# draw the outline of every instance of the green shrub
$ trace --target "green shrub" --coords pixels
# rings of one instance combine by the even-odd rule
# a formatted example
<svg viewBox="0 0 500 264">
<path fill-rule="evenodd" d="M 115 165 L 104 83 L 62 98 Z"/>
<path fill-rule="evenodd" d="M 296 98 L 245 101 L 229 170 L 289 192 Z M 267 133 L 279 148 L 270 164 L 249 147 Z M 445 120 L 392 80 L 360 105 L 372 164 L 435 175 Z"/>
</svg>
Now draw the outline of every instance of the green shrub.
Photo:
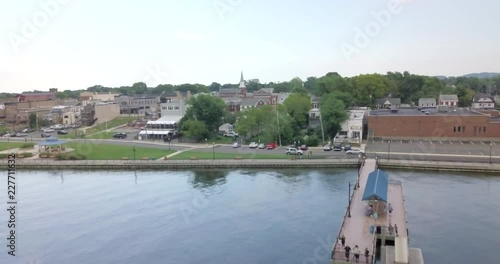
<svg viewBox="0 0 500 264">
<path fill-rule="evenodd" d="M 9 154 L 0 154 L 0 159 L 6 159 L 8 155 Z"/>
<path fill-rule="evenodd" d="M 305 139 L 305 143 L 307 146 L 314 147 L 319 145 L 320 143 L 320 139 L 315 135 L 310 135 L 312 136 L 309 136 Z"/>
<path fill-rule="evenodd" d="M 36 145 L 33 143 L 25 143 L 23 144 L 18 148 L 23 149 L 27 149 L 32 148 Z"/>
<path fill-rule="evenodd" d="M 57 160 L 85 160 L 86 158 L 86 156 L 78 153 L 65 153 L 61 154 L 57 154 L 56 157 Z"/>
<path fill-rule="evenodd" d="M 32 157 L 33 157 L 33 154 L 29 152 L 25 152 L 27 153 L 19 153 L 18 156 L 21 155 L 25 157 L 25 158 Z"/>
</svg>

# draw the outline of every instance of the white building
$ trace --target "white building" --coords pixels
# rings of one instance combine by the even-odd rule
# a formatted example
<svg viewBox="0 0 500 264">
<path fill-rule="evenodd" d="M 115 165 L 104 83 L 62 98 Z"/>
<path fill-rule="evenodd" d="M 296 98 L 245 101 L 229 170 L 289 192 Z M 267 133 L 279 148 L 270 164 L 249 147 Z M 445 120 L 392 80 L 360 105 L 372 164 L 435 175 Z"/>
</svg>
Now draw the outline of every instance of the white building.
<svg viewBox="0 0 500 264">
<path fill-rule="evenodd" d="M 486 96 L 475 96 L 472 101 L 471 107 L 474 109 L 494 109 L 495 107 L 495 102 L 492 97 Z"/>
<path fill-rule="evenodd" d="M 359 143 L 363 142 L 362 141 L 364 124 L 365 125 L 367 120 L 366 117 L 369 110 L 368 108 L 362 108 L 354 110 L 349 110 L 349 119 L 343 123 L 340 131 L 335 138 L 335 142 Z"/>
<path fill-rule="evenodd" d="M 434 98 L 420 98 L 419 101 L 418 106 L 421 107 L 436 107 L 436 99 Z"/>
<path fill-rule="evenodd" d="M 459 100 L 457 95 L 440 95 L 439 98 L 439 105 L 443 106 L 454 107 L 458 107 L 458 104 Z"/>
</svg>

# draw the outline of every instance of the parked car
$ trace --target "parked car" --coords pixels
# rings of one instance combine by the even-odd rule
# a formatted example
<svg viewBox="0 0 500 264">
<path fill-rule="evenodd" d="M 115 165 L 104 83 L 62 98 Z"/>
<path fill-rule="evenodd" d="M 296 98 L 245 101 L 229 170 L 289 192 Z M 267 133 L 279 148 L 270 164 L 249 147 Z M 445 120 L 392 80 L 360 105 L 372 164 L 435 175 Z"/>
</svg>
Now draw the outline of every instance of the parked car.
<svg viewBox="0 0 500 264">
<path fill-rule="evenodd" d="M 34 129 L 28 128 L 24 129 L 23 128 L 22 133 L 29 133 L 34 132 Z"/>
<path fill-rule="evenodd" d="M 116 133 L 111 137 L 118 139 L 123 139 L 127 137 L 127 134 L 125 133 Z"/>
<path fill-rule="evenodd" d="M 272 143 L 268 143 L 266 146 L 266 149 L 271 150 L 276 148 L 276 146 L 277 148 L 276 143 L 270 142 Z"/>
<path fill-rule="evenodd" d="M 15 137 L 25 137 L 28 135 L 25 133 L 17 133 L 16 132 Z"/>
<path fill-rule="evenodd" d="M 48 138 L 52 136 L 51 134 L 43 132 L 42 134 L 41 132 L 41 137 L 44 138 Z"/>
<path fill-rule="evenodd" d="M 352 148 L 354 149 L 351 149 L 345 152 L 348 154 L 364 154 L 364 151 L 360 149 L 356 148 Z"/>
<path fill-rule="evenodd" d="M 242 146 L 241 145 L 240 142 L 237 142 L 233 143 L 232 147 L 234 148 L 238 148 Z"/>
<path fill-rule="evenodd" d="M 261 142 L 258 146 L 258 149 L 265 149 L 266 147 L 266 145 L 262 143 Z"/>
<path fill-rule="evenodd" d="M 340 143 L 334 143 L 333 150 L 334 151 L 342 151 L 342 147 Z"/>
<path fill-rule="evenodd" d="M 57 133 L 59 135 L 64 135 L 68 134 L 68 131 L 64 130 L 58 130 Z"/>
<path fill-rule="evenodd" d="M 51 133 L 55 131 L 54 129 L 48 128 L 44 128 L 43 127 L 42 132 L 47 133 Z"/>
<path fill-rule="evenodd" d="M 301 145 L 300 148 L 300 150 L 307 151 L 308 150 L 308 146 L 306 145 Z"/>
<path fill-rule="evenodd" d="M 303 153 L 303 151 L 299 149 L 293 148 L 287 148 L 286 150 L 286 154 L 289 155 L 302 155 Z"/>
<path fill-rule="evenodd" d="M 324 152 L 325 151 L 332 151 L 333 149 L 331 145 L 327 144 L 323 147 Z"/>
<path fill-rule="evenodd" d="M 6 133 L 2 136 L 5 137 L 9 137 L 12 135 L 10 133 Z"/>
<path fill-rule="evenodd" d="M 231 131 L 232 132 L 228 132 L 223 135 L 226 137 L 237 137 L 239 136 L 238 133 Z"/>
<path fill-rule="evenodd" d="M 252 142 L 249 144 L 249 148 L 253 148 L 253 149 L 258 147 L 258 144 L 256 142 Z"/>
<path fill-rule="evenodd" d="M 352 145 L 345 145 L 344 147 L 344 151 L 348 151 L 352 149 L 351 146 Z"/>
</svg>

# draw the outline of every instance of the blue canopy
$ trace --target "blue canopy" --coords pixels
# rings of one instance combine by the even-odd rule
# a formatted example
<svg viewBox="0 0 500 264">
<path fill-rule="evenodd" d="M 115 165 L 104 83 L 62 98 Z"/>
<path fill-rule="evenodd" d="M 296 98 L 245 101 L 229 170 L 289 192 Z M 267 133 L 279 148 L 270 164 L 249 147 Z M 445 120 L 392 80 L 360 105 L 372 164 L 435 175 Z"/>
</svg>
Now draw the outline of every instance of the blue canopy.
<svg viewBox="0 0 500 264">
<path fill-rule="evenodd" d="M 379 168 L 368 175 L 368 178 L 366 184 L 365 190 L 363 195 L 362 200 L 377 200 L 387 202 L 388 182 L 388 175 Z"/>
<path fill-rule="evenodd" d="M 68 141 L 60 140 L 56 137 L 50 137 L 43 141 L 39 142 L 38 145 L 42 146 L 46 146 L 61 145 L 66 143 Z"/>
</svg>

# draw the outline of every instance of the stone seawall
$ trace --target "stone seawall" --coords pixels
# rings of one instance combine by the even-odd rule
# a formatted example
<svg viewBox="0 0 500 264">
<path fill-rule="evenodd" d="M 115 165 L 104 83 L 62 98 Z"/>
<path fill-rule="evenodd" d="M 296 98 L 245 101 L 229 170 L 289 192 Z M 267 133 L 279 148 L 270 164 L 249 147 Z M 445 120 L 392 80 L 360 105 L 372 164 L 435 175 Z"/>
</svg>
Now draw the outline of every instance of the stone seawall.
<svg viewBox="0 0 500 264">
<path fill-rule="evenodd" d="M 16 164 L 16 170 L 135 170 L 142 169 L 146 170 L 169 169 L 219 169 L 235 168 L 264 169 L 273 168 L 277 169 L 292 168 L 358 168 L 358 159 L 322 159 L 300 160 L 244 160 L 175 160 L 138 160 L 134 161 L 124 160 L 89 160 L 67 161 L 17 159 Z M 481 163 L 425 161 L 392 160 L 382 159 L 378 159 L 379 168 L 386 169 L 396 169 L 419 170 L 469 172 L 492 173 L 500 174 L 500 164 L 489 164 Z"/>
</svg>

